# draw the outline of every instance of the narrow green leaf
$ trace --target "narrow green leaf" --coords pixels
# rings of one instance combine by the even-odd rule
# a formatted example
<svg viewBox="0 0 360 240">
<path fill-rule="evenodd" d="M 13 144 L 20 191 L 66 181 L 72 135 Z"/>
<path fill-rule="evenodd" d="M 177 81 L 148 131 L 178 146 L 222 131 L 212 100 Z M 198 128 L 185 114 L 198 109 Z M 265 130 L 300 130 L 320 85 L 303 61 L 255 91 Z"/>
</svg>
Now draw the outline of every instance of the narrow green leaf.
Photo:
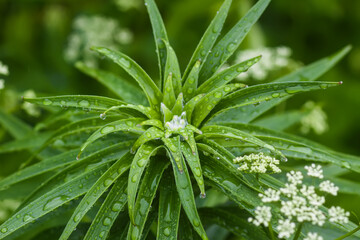
<svg viewBox="0 0 360 240">
<path fill-rule="evenodd" d="M 28 136 L 20 139 L 7 142 L 4 143 L 0 145 L 0 153 L 7 153 L 16 151 L 27 150 L 32 150 L 41 146 L 52 134 L 52 132 L 46 132 L 44 133 L 39 133 Z"/>
<path fill-rule="evenodd" d="M 113 109 L 125 114 L 135 117 L 143 117 L 145 116 L 151 119 L 159 119 L 160 117 L 159 113 L 150 107 L 146 107 L 142 105 L 138 105 L 128 104 L 129 105 L 114 106 Z M 108 109 L 105 113 L 106 115 L 106 112 L 113 110 L 112 109 Z"/>
<path fill-rule="evenodd" d="M 32 128 L 28 125 L 19 119 L 12 115 L 4 112 L 1 108 L 0 111 L 0 123 L 15 139 L 19 139 L 24 138 L 24 137 L 32 132 Z"/>
<path fill-rule="evenodd" d="M 186 103 L 184 107 L 184 111 L 186 112 L 187 121 L 190 122 L 191 122 L 192 116 L 194 109 L 199 101 L 206 95 L 204 94 L 199 94 L 191 99 L 191 100 Z"/>
<path fill-rule="evenodd" d="M 153 126 L 158 128 L 162 130 L 164 130 L 164 128 L 163 123 L 159 120 L 154 119 L 151 119 L 144 121 L 139 124 L 142 126 Z"/>
<path fill-rule="evenodd" d="M 84 240 L 92 240 L 101 237 L 105 239 L 109 233 L 112 226 L 114 222 L 119 214 L 124 208 L 127 202 L 126 186 L 128 175 L 123 173 L 115 182 L 109 193 L 100 208 L 84 238 Z"/>
<path fill-rule="evenodd" d="M 206 156 L 200 153 L 200 158 L 203 170 L 204 176 L 208 178 L 210 184 L 216 187 L 222 192 L 223 192 L 231 199 L 238 204 L 243 208 L 251 212 L 255 206 L 261 205 L 261 201 L 258 196 L 258 192 L 244 183 L 242 179 L 233 171 L 229 170 L 230 166 L 226 167 L 210 155 Z M 198 144 L 199 149 L 206 151 L 208 147 L 203 144 Z"/>
<path fill-rule="evenodd" d="M 163 116 L 163 119 L 161 119 L 165 122 L 164 123 L 171 121 L 173 117 L 173 114 L 169 108 L 168 109 L 164 103 L 161 103 L 161 112 Z"/>
<path fill-rule="evenodd" d="M 244 86 L 245 85 L 243 85 L 239 83 L 234 83 L 236 84 L 228 84 L 220 87 L 208 93 L 197 103 L 193 112 L 192 120 L 192 124 L 196 127 L 199 127 L 201 123 L 207 116 L 215 107 L 227 94 L 232 92 Z"/>
<path fill-rule="evenodd" d="M 199 208 L 199 214 L 202 218 L 206 220 L 206 222 L 216 224 L 228 230 L 238 236 L 245 239 L 257 239 L 268 240 L 270 239 L 264 231 L 260 228 L 251 223 L 248 222 L 248 219 L 251 215 L 243 210 L 239 210 L 238 208 L 232 207 L 225 207 L 219 208 Z"/>
<path fill-rule="evenodd" d="M 174 115 L 176 115 L 180 116 L 182 114 L 184 107 L 184 102 L 183 93 L 180 93 L 177 98 L 173 108 L 171 109 L 173 110 L 171 110 Z"/>
<path fill-rule="evenodd" d="M 46 194 L 41 196 L 37 199 L 24 207 L 11 217 L 4 223 L 0 227 L 1 231 L 0 232 L 0 239 L 2 239 L 20 228 L 32 222 L 32 221 L 41 217 L 59 207 L 84 194 L 95 182 L 102 174 L 106 170 L 107 166 L 105 164 L 95 169 L 82 174 L 67 182 L 53 189 Z"/>
<path fill-rule="evenodd" d="M 11 185 L 28 179 L 53 170 L 58 169 L 75 161 L 78 151 L 76 148 L 75 150 L 71 150 L 44 160 L 28 167 L 20 170 L 13 174 L 1 180 L 0 181 L 0 189 L 7 187 Z M 90 156 L 96 157 L 100 154 L 105 154 L 108 149 L 107 147 L 108 145 L 107 141 L 103 144 L 98 146 L 90 147 L 89 148 L 91 155 L 86 154 L 85 157 L 90 159 Z M 116 145 L 117 149 L 124 149 L 129 147 L 132 141 L 126 141 Z M 113 147 L 110 149 L 113 150 Z"/>
<path fill-rule="evenodd" d="M 197 60 L 194 65 L 190 72 L 188 77 L 187 78 L 184 82 L 182 90 L 183 94 L 184 92 L 184 97 L 185 101 L 189 101 L 196 93 L 197 88 L 198 84 L 198 78 L 200 69 L 201 61 L 199 60 Z"/>
<path fill-rule="evenodd" d="M 170 72 L 167 77 L 165 81 L 163 93 L 164 94 L 163 98 L 163 102 L 168 108 L 172 108 L 173 107 L 176 100 L 175 95 L 173 84 L 173 74 L 174 73 Z"/>
<path fill-rule="evenodd" d="M 263 127 L 277 131 L 283 131 L 297 123 L 299 123 L 303 117 L 307 116 L 309 113 L 309 111 L 304 111 L 294 110 L 292 111 L 288 111 L 281 113 L 268 116 L 264 118 L 262 118 L 254 122 L 253 124 L 259 126 Z"/>
<path fill-rule="evenodd" d="M 137 104 L 142 104 L 142 105 L 146 104 L 146 98 L 143 94 L 140 89 L 137 88 L 124 79 L 110 72 L 109 72 L 86 66 L 83 62 L 77 62 L 75 65 L 79 70 L 88 75 L 92 77 L 101 83 L 105 86 L 111 91 L 126 102 Z"/>
<path fill-rule="evenodd" d="M 182 153 L 192 172 L 199 187 L 201 193 L 200 196 L 201 198 L 205 198 L 206 196 L 205 192 L 205 188 L 203 176 L 199 158 L 197 150 L 194 152 L 193 151 L 187 143 L 181 142 L 181 149 Z"/>
<path fill-rule="evenodd" d="M 166 57 L 167 59 L 166 47 L 162 40 L 161 39 L 168 41 L 168 39 L 165 27 L 159 11 L 154 1 L 155 0 L 145 0 L 145 5 L 147 8 L 152 26 L 155 43 L 156 47 L 156 51 L 158 56 L 159 67 L 160 77 L 159 75 L 160 83 L 160 90 L 161 88 L 161 82 L 163 78 L 163 75 L 165 71 Z"/>
<path fill-rule="evenodd" d="M 23 202 L 20 208 L 24 206 L 38 198 L 67 181 L 81 174 L 85 171 L 90 171 L 95 168 L 104 164 L 108 164 L 122 157 L 129 148 L 129 142 L 119 142 L 121 143 L 114 144 L 104 148 L 98 152 L 94 152 L 83 158 L 75 161 L 71 164 L 65 168 L 61 170 L 50 178 L 45 181 L 28 196 Z M 71 160 L 69 159 L 64 159 L 64 162 Z"/>
<path fill-rule="evenodd" d="M 151 161 L 145 175 L 140 187 L 138 197 L 136 203 L 134 207 L 134 220 L 133 224 L 130 224 L 128 235 L 128 239 L 141 239 L 144 229 L 145 224 L 155 196 L 158 187 L 163 173 L 170 163 L 164 159 L 158 158 Z"/>
<path fill-rule="evenodd" d="M 203 136 L 211 138 L 212 137 L 218 137 L 242 140 L 240 141 L 251 143 L 264 148 L 268 149 L 272 152 L 280 156 L 285 160 L 286 160 L 286 158 L 283 153 L 278 150 L 273 146 L 259 139 L 248 133 L 239 130 L 234 128 L 221 126 L 209 125 L 211 126 L 206 126 L 201 129 L 203 132 Z"/>
<path fill-rule="evenodd" d="M 128 153 L 118 160 L 109 168 L 105 172 L 88 191 L 74 211 L 70 221 L 68 222 L 59 239 L 60 240 L 65 240 L 69 238 L 69 237 L 81 220 L 105 191 L 111 186 L 116 179 L 129 169 L 131 162 L 133 158 L 132 154 Z"/>
<path fill-rule="evenodd" d="M 158 217 L 157 238 L 158 240 L 177 239 L 178 233 L 179 219 L 180 215 L 181 203 L 177 192 L 175 183 L 172 175 L 166 173 L 162 179 L 160 186 L 160 191 L 159 210 Z"/>
<path fill-rule="evenodd" d="M 252 66 L 258 62 L 261 58 L 261 56 L 257 56 L 259 57 L 252 58 L 243 62 L 234 65 L 216 74 L 207 80 L 198 88 L 197 93 L 198 94 L 203 93 L 207 93 L 216 89 L 223 86 L 231 81 L 240 74 L 240 73 L 245 72 Z M 243 85 L 244 87 L 247 85 Z"/>
<path fill-rule="evenodd" d="M 274 82 L 278 82 L 309 81 L 314 81 L 325 73 L 330 69 L 338 62 L 349 52 L 351 48 L 350 46 L 347 46 L 342 49 L 336 53 L 331 56 L 321 59 L 315 62 L 277 80 Z M 279 99 L 274 98 L 267 102 L 265 102 L 258 106 L 251 105 L 245 106 L 239 108 L 235 108 L 223 113 L 217 117 L 212 120 L 217 121 L 228 121 L 230 118 L 237 122 L 247 123 L 259 116 L 273 107 L 288 99 L 288 97 L 283 98 Z"/>
<path fill-rule="evenodd" d="M 243 89 L 237 91 L 227 96 L 221 100 L 208 116 L 207 121 L 220 113 L 228 110 L 232 108 L 236 108 L 241 107 L 248 105 L 255 104 L 259 104 L 262 102 L 269 101 L 274 98 L 277 99 L 304 92 L 322 89 L 326 89 L 329 87 L 339 86 L 343 82 L 286 82 L 284 83 L 276 83 L 262 84 L 256 85 Z"/>
<path fill-rule="evenodd" d="M 273 144 L 276 148 L 281 149 L 284 154 L 289 157 L 303 159 L 318 162 L 329 162 L 348 169 L 359 172 L 360 170 L 360 158 L 352 156 L 345 156 L 319 144 L 303 138 L 296 136 L 280 132 L 272 131 L 272 130 L 248 124 L 230 123 L 221 123 L 221 125 L 225 125 L 242 131 L 249 132 L 254 136 L 261 139 L 265 142 Z"/>
<path fill-rule="evenodd" d="M 49 97 L 29 98 L 24 98 L 24 101 L 40 105 L 51 106 L 61 107 L 68 108 L 77 108 L 84 109 L 88 111 L 104 111 L 114 106 L 126 104 L 125 102 L 115 99 L 105 97 L 86 95 L 64 95 L 62 96 Z"/>
<path fill-rule="evenodd" d="M 135 223 L 136 213 L 135 205 L 135 201 L 142 174 L 150 161 L 151 156 L 157 152 L 161 146 L 158 146 L 146 143 L 140 146 L 137 151 L 135 156 L 131 164 L 130 172 L 129 174 L 127 191 L 128 193 L 128 201 L 129 215 L 132 222 Z"/>
<path fill-rule="evenodd" d="M 136 126 L 144 120 L 145 119 L 137 118 L 130 118 L 128 119 L 123 119 L 112 122 L 107 124 L 99 129 L 93 133 L 81 147 L 78 157 L 79 159 L 81 154 L 85 149 L 86 147 L 96 140 L 109 134 L 115 132 L 123 131 L 127 132 L 131 132 L 137 134 L 141 134 L 143 131 L 143 129 L 139 127 Z"/>
<path fill-rule="evenodd" d="M 145 93 L 150 104 L 153 108 L 158 109 L 158 105 L 163 96 L 161 92 L 153 81 L 148 75 L 136 62 L 126 55 L 120 52 L 111 50 L 107 48 L 99 47 L 92 48 L 92 49 L 103 55 L 107 57 L 113 61 L 121 67 L 130 75 L 136 80 L 143 91 Z"/>
<path fill-rule="evenodd" d="M 172 160 L 173 171 L 175 178 L 176 185 L 177 189 L 181 202 L 183 208 L 187 216 L 193 227 L 199 235 L 203 240 L 207 240 L 208 238 L 205 231 L 203 227 L 199 216 L 196 207 L 192 185 L 190 178 L 189 173 L 185 164 L 183 158 L 181 158 L 181 163 L 184 167 L 183 173 L 179 172 L 177 166 Z"/>
<path fill-rule="evenodd" d="M 262 14 L 265 9 L 269 4 L 270 0 L 261 0 L 256 3 L 238 23 L 218 42 L 212 50 L 209 56 L 209 60 L 204 65 L 202 70 L 200 74 L 200 83 L 202 83 L 213 75 L 227 60 L 236 51 L 240 44 L 248 33 L 253 25 L 254 25 Z"/>
<path fill-rule="evenodd" d="M 137 149 L 142 145 L 150 141 L 164 137 L 164 131 L 156 127 L 152 127 L 148 129 L 136 140 L 136 141 L 132 147 L 132 152 L 136 152 Z"/>
<path fill-rule="evenodd" d="M 202 63 L 206 61 L 208 56 L 212 49 L 214 44 L 215 44 L 216 40 L 220 34 L 224 23 L 228 13 L 232 0 L 225 0 L 221 7 L 212 21 L 206 30 L 198 45 L 195 50 L 187 67 L 185 71 L 184 76 L 186 78 L 197 60 L 201 59 Z"/>
<path fill-rule="evenodd" d="M 167 137 L 162 138 L 162 140 L 164 143 L 167 149 L 169 154 L 169 158 L 171 159 L 174 164 L 176 164 L 178 171 L 182 174 L 184 166 L 183 167 L 182 161 L 182 157 L 180 145 L 180 136 L 175 136 L 177 137 L 165 138 Z"/>
<path fill-rule="evenodd" d="M 165 68 L 165 73 L 164 78 L 170 75 L 172 75 L 172 84 L 174 89 L 175 95 L 176 97 L 181 91 L 181 73 L 180 68 L 177 57 L 175 52 L 168 42 L 166 41 L 162 41 L 165 43 L 167 54 L 167 58 Z M 165 91 L 167 89 L 164 89 L 164 93 Z"/>
</svg>

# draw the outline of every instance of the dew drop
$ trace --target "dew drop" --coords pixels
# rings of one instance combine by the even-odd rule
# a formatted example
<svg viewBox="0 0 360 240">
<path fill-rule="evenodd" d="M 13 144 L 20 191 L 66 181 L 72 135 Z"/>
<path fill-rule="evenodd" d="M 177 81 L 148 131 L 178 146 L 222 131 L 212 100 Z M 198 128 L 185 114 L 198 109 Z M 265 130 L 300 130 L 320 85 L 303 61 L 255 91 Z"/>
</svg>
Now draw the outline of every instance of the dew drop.
<svg viewBox="0 0 360 240">
<path fill-rule="evenodd" d="M 111 126 L 106 126 L 101 129 L 101 133 L 104 134 L 106 134 L 111 132 L 116 128 L 114 126 L 110 125 Z"/>
<path fill-rule="evenodd" d="M 1 229 L 1 233 L 5 233 L 9 230 L 5 227 Z"/>
<path fill-rule="evenodd" d="M 99 235 L 100 238 L 103 238 L 105 236 L 106 232 L 107 231 L 101 231 Z"/>
<path fill-rule="evenodd" d="M 234 43 L 230 43 L 227 47 L 226 49 L 230 52 L 234 50 L 236 46 Z"/>
<path fill-rule="evenodd" d="M 122 58 L 121 57 L 120 62 L 125 68 L 130 68 L 130 62 L 124 58 Z"/>
<path fill-rule="evenodd" d="M 104 186 L 106 187 L 110 186 L 113 182 L 113 180 L 109 178 L 104 181 Z"/>
<path fill-rule="evenodd" d="M 226 86 L 224 89 L 225 92 L 228 92 L 232 89 L 230 87 Z"/>
<path fill-rule="evenodd" d="M 66 201 L 69 200 L 69 197 L 65 195 L 60 195 L 60 196 L 53 198 L 47 201 L 48 202 L 44 205 L 43 210 L 46 211 L 50 209 L 52 209 L 60 205 Z"/>
<path fill-rule="evenodd" d="M 52 101 L 48 99 L 44 99 L 46 100 L 43 100 L 43 104 L 45 105 L 49 105 L 52 104 Z"/>
<path fill-rule="evenodd" d="M 206 197 L 206 193 L 201 193 L 200 196 L 200 198 L 205 199 Z"/>
<path fill-rule="evenodd" d="M 200 225 L 200 224 L 199 220 L 195 219 L 193 221 L 194 226 L 197 227 Z"/>
<path fill-rule="evenodd" d="M 110 225 L 112 221 L 111 218 L 107 217 L 103 220 L 103 225 L 105 226 L 109 226 Z"/>
<path fill-rule="evenodd" d="M 73 219 L 75 223 L 76 222 L 80 221 L 81 217 L 81 214 L 79 213 L 77 213 Z"/>
<path fill-rule="evenodd" d="M 106 114 L 104 113 L 102 113 L 99 115 L 100 119 L 105 120 L 106 118 Z"/>
<path fill-rule="evenodd" d="M 132 176 L 131 181 L 135 183 L 137 181 L 138 177 L 138 173 L 136 173 Z"/>
<path fill-rule="evenodd" d="M 117 212 L 121 210 L 122 204 L 119 202 L 115 202 L 112 207 L 112 211 Z"/>
<path fill-rule="evenodd" d="M 81 100 L 79 103 L 79 106 L 84 107 L 89 107 L 90 105 L 89 101 L 85 100 Z"/>
<path fill-rule="evenodd" d="M 274 98 L 276 98 L 280 96 L 280 94 L 278 93 L 273 93 L 272 96 Z"/>
<path fill-rule="evenodd" d="M 26 222 L 31 220 L 32 218 L 33 220 L 32 216 L 28 215 L 30 214 L 25 214 L 23 218 L 23 221 Z"/>
<path fill-rule="evenodd" d="M 169 229 L 168 227 L 164 229 L 163 232 L 165 236 L 170 236 L 170 232 L 171 234 L 170 227 Z"/>
</svg>

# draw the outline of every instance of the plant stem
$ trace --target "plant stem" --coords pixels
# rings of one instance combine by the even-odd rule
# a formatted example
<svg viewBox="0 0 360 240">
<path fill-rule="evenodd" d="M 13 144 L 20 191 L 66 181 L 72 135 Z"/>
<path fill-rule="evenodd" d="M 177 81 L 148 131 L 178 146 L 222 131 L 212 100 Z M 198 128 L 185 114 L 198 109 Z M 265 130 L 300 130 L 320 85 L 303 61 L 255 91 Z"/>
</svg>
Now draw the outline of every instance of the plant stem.
<svg viewBox="0 0 360 240">
<path fill-rule="evenodd" d="M 299 238 L 303 224 L 302 221 L 298 226 L 298 227 L 295 233 L 293 240 L 297 240 Z"/>
<path fill-rule="evenodd" d="M 276 240 L 275 237 L 272 227 L 271 223 L 269 223 L 269 227 L 268 227 L 270 235 L 272 240 Z"/>
<path fill-rule="evenodd" d="M 359 226 L 351 231 L 340 237 L 335 239 L 336 240 L 341 240 L 352 235 L 358 231 L 360 230 L 360 224 Z"/>
</svg>

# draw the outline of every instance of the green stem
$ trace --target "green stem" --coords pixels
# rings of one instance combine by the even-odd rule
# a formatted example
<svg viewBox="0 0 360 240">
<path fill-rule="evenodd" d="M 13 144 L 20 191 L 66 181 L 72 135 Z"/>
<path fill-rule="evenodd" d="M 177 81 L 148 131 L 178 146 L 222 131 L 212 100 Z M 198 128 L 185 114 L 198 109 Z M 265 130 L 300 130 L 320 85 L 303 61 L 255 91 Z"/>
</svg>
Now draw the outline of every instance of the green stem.
<svg viewBox="0 0 360 240">
<path fill-rule="evenodd" d="M 270 235 L 272 240 L 276 240 L 273 230 L 271 223 L 270 222 L 268 227 Z"/>
<path fill-rule="evenodd" d="M 304 223 L 300 223 L 298 226 L 298 227 L 294 236 L 293 240 L 297 240 L 299 238 L 303 224 Z"/>
<path fill-rule="evenodd" d="M 336 240 L 341 240 L 352 235 L 358 231 L 360 230 L 360 224 L 359 226 L 346 234 L 340 237 L 335 239 Z"/>
</svg>

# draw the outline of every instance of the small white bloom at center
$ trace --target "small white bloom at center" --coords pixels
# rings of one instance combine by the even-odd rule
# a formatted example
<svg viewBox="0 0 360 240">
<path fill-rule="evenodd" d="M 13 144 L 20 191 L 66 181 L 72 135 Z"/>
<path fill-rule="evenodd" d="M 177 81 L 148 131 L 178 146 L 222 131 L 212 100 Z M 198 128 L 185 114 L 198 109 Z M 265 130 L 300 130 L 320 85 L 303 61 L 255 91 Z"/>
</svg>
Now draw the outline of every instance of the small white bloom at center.
<svg viewBox="0 0 360 240">
<path fill-rule="evenodd" d="M 171 121 L 165 123 L 165 126 L 171 131 L 177 131 L 183 129 L 187 126 L 187 122 L 185 118 L 186 118 L 186 113 L 184 112 L 179 116 L 175 115 Z"/>
</svg>

